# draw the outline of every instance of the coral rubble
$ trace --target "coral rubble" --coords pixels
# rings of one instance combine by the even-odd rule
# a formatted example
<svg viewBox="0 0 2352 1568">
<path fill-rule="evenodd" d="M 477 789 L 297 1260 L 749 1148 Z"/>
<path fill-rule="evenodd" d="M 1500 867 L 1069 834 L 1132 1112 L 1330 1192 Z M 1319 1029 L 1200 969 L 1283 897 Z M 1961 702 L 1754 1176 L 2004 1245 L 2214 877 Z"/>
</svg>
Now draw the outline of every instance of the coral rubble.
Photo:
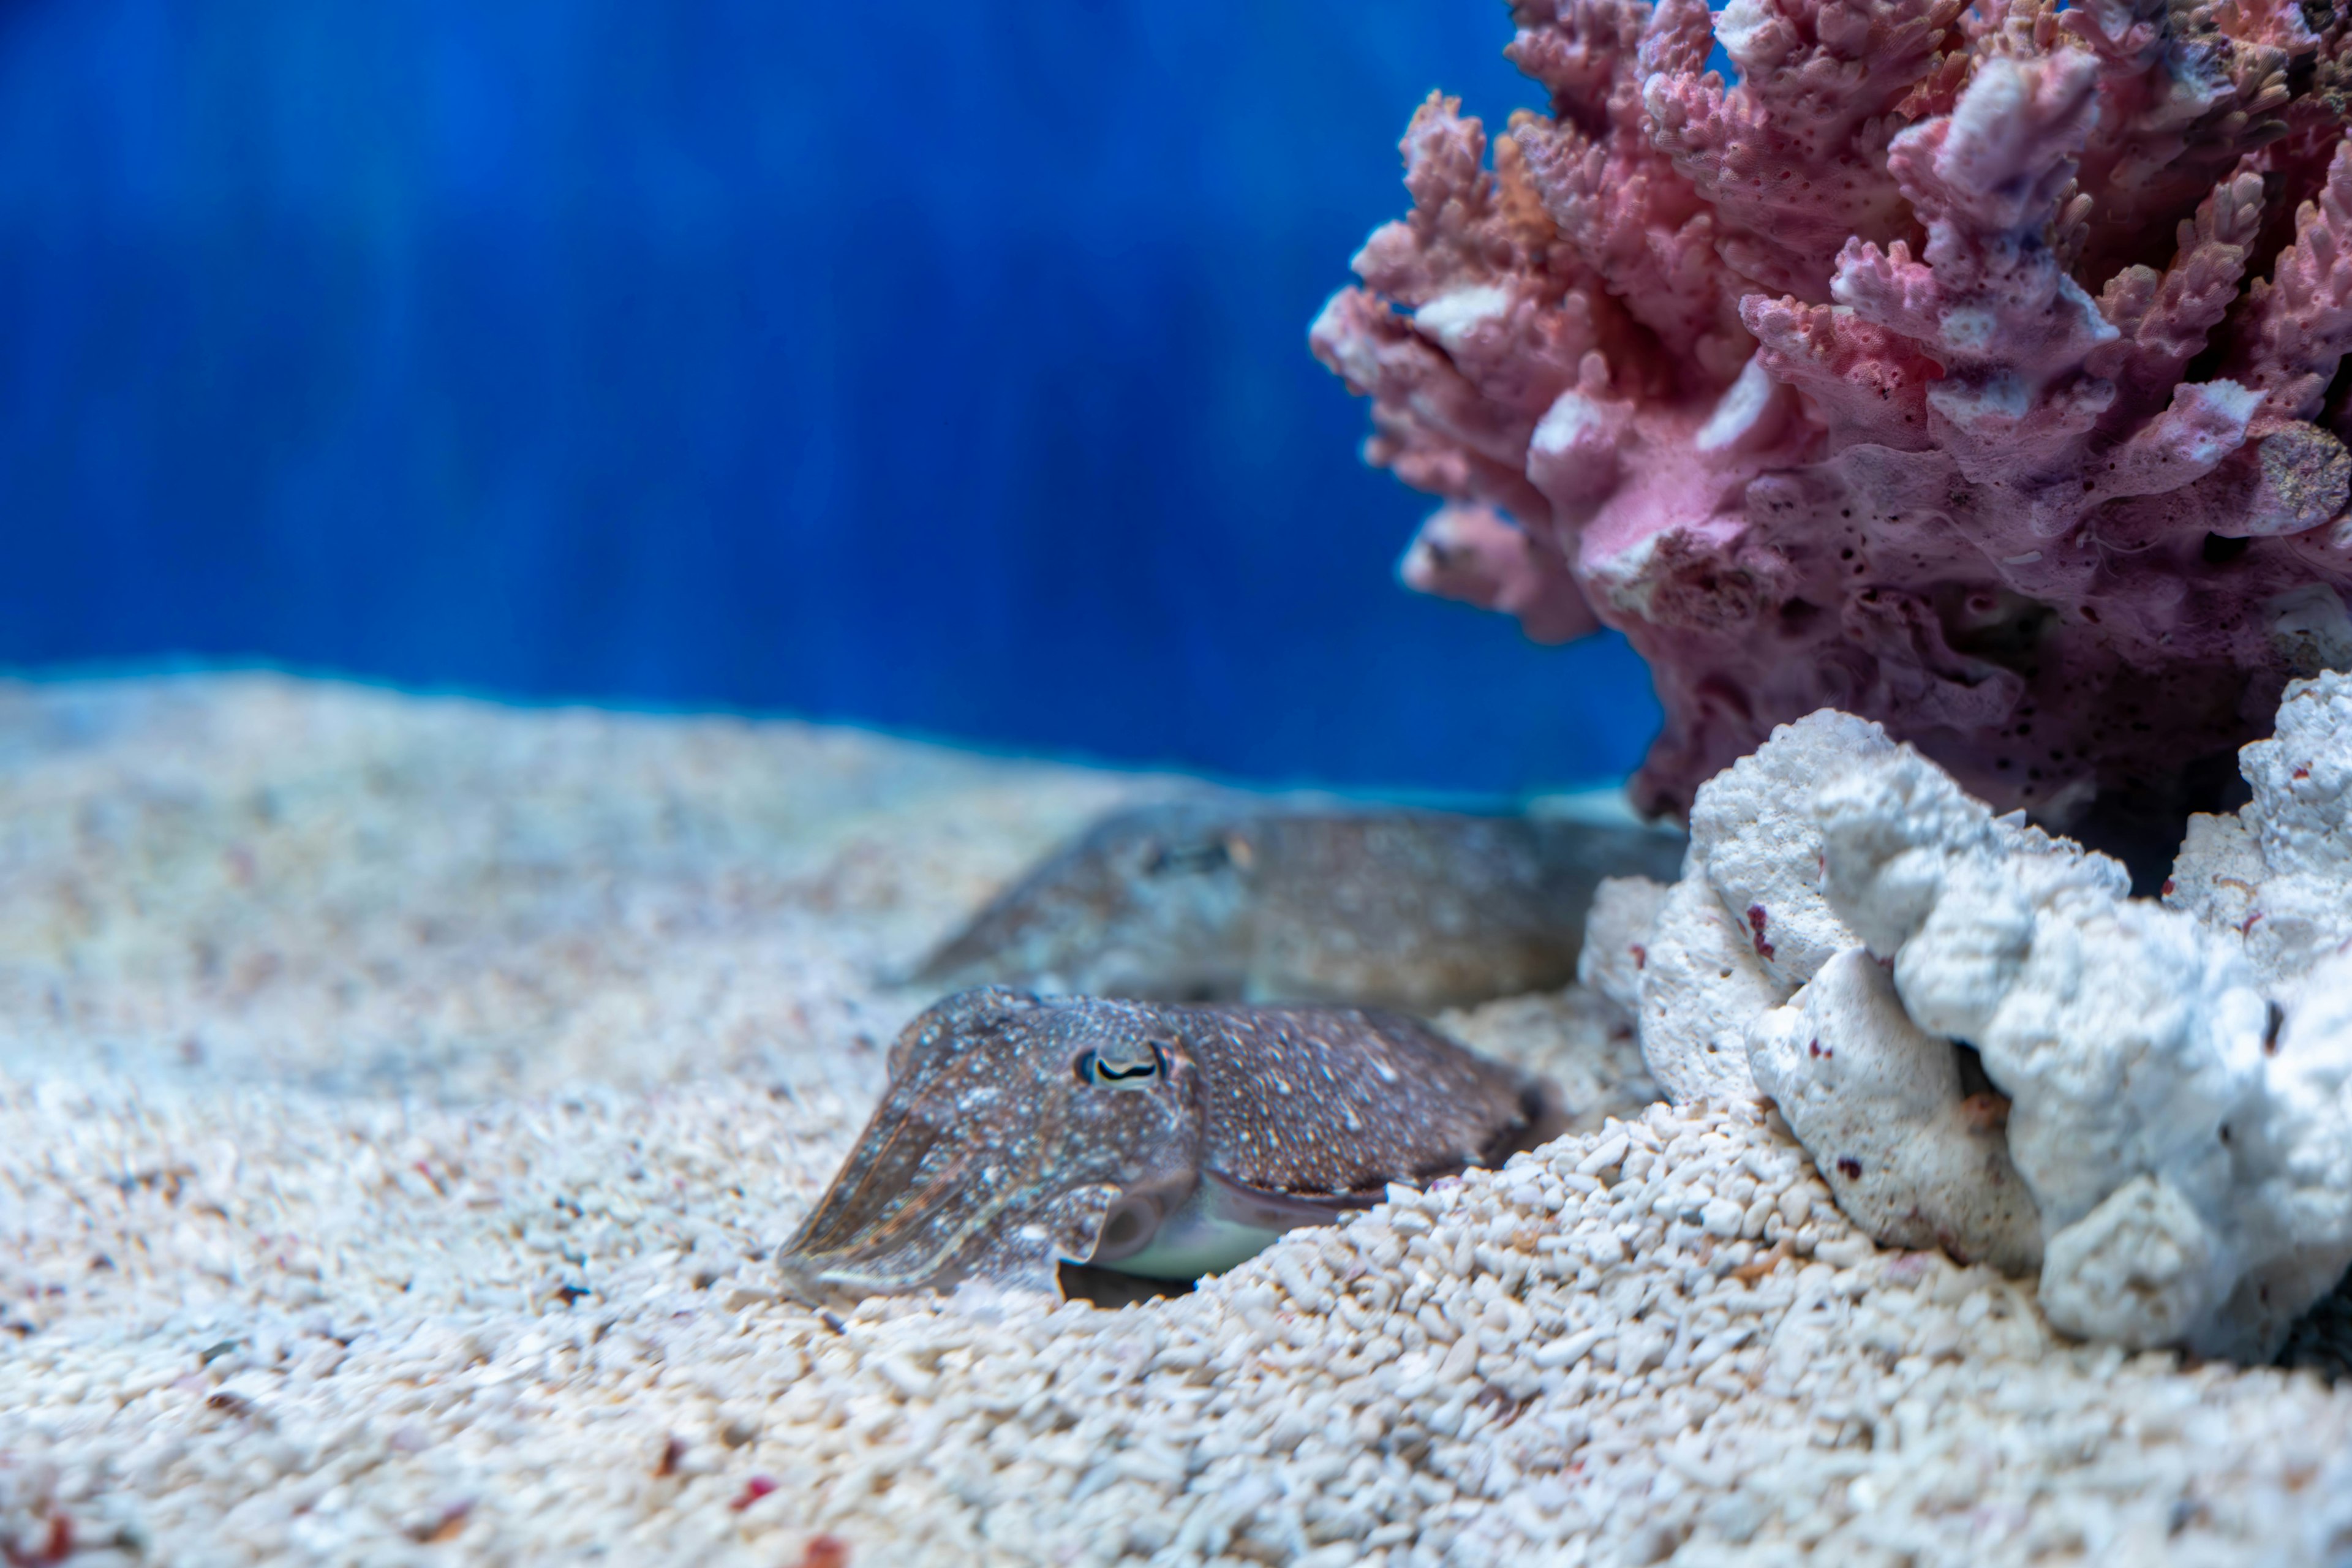
<svg viewBox="0 0 2352 1568">
<path fill-rule="evenodd" d="M 1916 0 L 1734 0 L 1716 17 L 1695 0 L 1517 0 L 1511 58 L 1550 92 L 1550 114 L 1518 113 L 1494 145 L 1453 100 L 1432 97 L 1403 139 L 1412 214 L 1373 234 L 1310 333 L 1318 355 L 1374 403 L 1368 458 L 1445 500 L 1403 563 L 1412 585 L 1510 611 L 1541 639 L 1617 626 L 1652 664 L 1667 725 L 1636 784 L 1645 808 L 1686 809 L 1699 783 L 1756 748 L 1775 725 L 1831 706 L 1884 723 L 1983 799 L 2063 827 L 2095 798 L 2105 818 L 2177 819 L 2228 779 L 2227 752 L 2261 731 L 2287 680 L 2352 658 L 2347 408 L 2331 390 L 2352 334 L 2352 155 L 2344 149 L 2352 28 L 2344 5 Z M 1704 68 L 1716 41 L 1738 68 L 1734 86 Z"/>
</svg>

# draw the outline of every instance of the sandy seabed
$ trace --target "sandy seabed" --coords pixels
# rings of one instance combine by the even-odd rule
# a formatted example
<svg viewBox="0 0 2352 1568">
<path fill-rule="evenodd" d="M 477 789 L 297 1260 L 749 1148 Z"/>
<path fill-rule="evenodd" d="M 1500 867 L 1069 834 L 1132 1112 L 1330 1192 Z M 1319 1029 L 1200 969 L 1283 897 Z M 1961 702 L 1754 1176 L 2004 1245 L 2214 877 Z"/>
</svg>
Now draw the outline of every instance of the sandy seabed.
<svg viewBox="0 0 2352 1568">
<path fill-rule="evenodd" d="M 1177 781 L 998 760 L 806 724 L 502 709 L 258 675 L 0 687 L 0 1562 L 28 1563 L 2328 1563 L 2352 1562 L 2352 1399 L 2311 1376 L 2068 1345 L 2040 1319 L 2030 1287 L 1856 1236 L 1796 1147 L 1754 1107 L 1647 1108 L 1627 1031 L 1592 997 L 1519 998 L 1447 1021 L 1473 1042 L 1559 1075 L 1588 1127 L 1530 1156 L 1289 1240 L 1192 1295 L 1132 1308 L 899 1300 L 829 1316 L 776 1299 L 766 1259 L 820 1192 L 881 1087 L 887 1040 L 928 999 L 881 980 L 1095 812 Z"/>
</svg>

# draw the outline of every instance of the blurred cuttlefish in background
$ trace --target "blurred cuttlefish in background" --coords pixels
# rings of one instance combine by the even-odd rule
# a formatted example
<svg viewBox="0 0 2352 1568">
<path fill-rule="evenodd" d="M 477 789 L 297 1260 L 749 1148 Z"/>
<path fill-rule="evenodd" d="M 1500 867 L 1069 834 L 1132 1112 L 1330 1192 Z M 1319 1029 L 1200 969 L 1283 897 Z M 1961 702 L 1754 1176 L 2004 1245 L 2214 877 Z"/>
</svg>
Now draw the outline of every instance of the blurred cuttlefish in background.
<svg viewBox="0 0 2352 1568">
<path fill-rule="evenodd" d="M 1233 1266 L 1293 1226 L 1325 1223 L 1380 1201 L 1389 1182 L 1419 1184 L 1475 1165 L 1492 1165 L 1561 1130 L 1557 1097 L 1544 1081 L 1482 1058 L 1407 1016 L 1343 1008 L 1168 1005 L 1032 994 L 992 986 L 950 997 L 910 1023 L 889 1054 L 890 1085 L 844 1168 L 778 1260 L 789 1285 L 807 1298 L 950 1289 L 965 1280 L 1058 1295 L 1058 1264 L 1077 1262 L 1158 1279 L 1189 1279 Z"/>
<path fill-rule="evenodd" d="M 990 904 L 925 961 L 911 980 L 945 987 L 1002 982 L 1043 990 L 1172 1001 L 1290 1000 L 1386 1005 L 1420 1012 L 1563 985 L 1573 980 L 1585 913 L 1602 877 L 1638 874 L 1673 880 L 1685 850 L 1683 836 L 1633 822 L 1377 808 L 1236 796 L 1133 807 L 1105 817 Z"/>
</svg>

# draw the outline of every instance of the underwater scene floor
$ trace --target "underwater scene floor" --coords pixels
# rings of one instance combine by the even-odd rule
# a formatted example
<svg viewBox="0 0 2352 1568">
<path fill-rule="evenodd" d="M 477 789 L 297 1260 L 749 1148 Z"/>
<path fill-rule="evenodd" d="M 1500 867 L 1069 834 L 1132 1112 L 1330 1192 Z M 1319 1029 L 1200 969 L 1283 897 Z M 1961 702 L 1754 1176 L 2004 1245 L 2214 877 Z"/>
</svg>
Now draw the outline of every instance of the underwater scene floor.
<svg viewBox="0 0 2352 1568">
<path fill-rule="evenodd" d="M 1181 789 L 1182 780 L 1003 760 L 803 723 L 501 708 L 264 675 L 0 686 L 0 1554 L 8 1563 L 2335 1563 L 2352 1552 L 2352 1399 L 2312 1375 L 2072 1345 L 2042 1319 L 2031 1282 L 1875 1245 L 1847 1224 L 1798 1145 L 1757 1105 L 1655 1105 L 1627 1023 L 1584 992 L 1513 999 L 1443 1020 L 1466 1042 L 1559 1079 L 1581 1129 L 1531 1154 L 1286 1240 L 1191 1293 L 1129 1307 L 905 1298 L 822 1312 L 780 1298 L 771 1259 L 843 1158 L 883 1084 L 889 1039 L 930 998 L 889 979 L 1025 865 L 1104 809 Z"/>
</svg>

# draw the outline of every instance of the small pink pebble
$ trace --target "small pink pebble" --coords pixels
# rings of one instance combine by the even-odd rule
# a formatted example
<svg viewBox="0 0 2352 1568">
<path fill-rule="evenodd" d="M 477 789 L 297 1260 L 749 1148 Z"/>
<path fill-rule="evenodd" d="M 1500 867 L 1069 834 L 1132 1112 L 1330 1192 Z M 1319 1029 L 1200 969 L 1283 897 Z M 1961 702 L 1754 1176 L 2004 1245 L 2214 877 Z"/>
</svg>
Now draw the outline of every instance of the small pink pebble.
<svg viewBox="0 0 2352 1568">
<path fill-rule="evenodd" d="M 754 1475 L 748 1479 L 741 1493 L 731 1501 L 730 1508 L 738 1511 L 744 1510 L 761 1499 L 776 1490 L 778 1483 L 772 1479 L 764 1475 Z"/>
</svg>

